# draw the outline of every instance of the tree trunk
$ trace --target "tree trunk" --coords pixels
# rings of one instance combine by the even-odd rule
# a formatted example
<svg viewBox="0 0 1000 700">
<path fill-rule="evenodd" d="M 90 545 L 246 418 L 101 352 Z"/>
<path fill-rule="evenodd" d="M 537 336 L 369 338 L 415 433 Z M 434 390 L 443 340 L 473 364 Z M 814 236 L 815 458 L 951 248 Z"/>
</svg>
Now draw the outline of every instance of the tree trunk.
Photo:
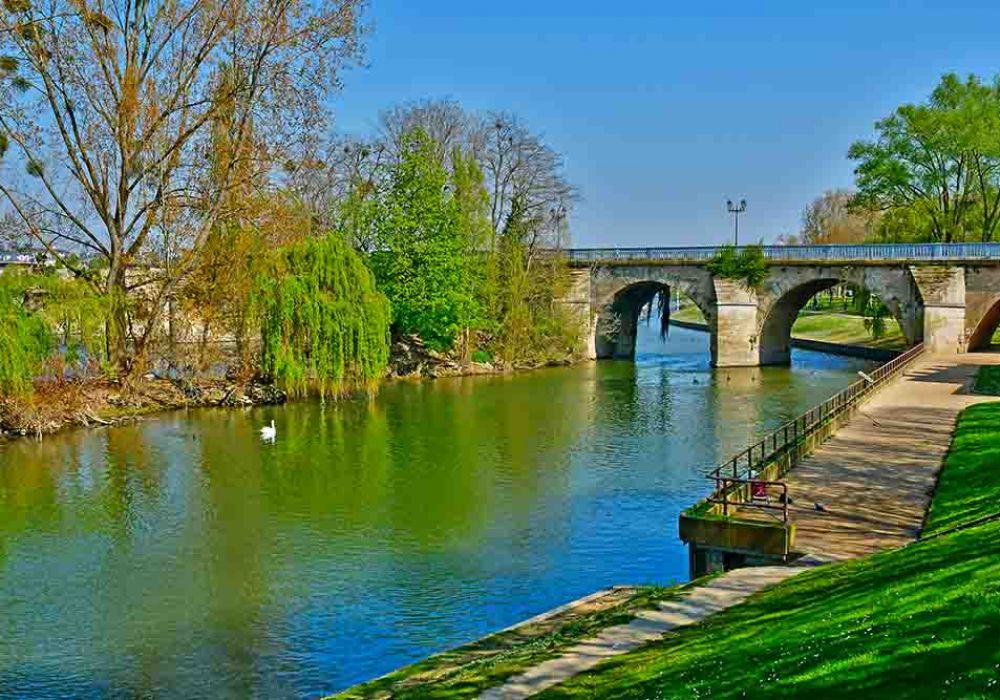
<svg viewBox="0 0 1000 700">
<path fill-rule="evenodd" d="M 127 292 L 124 269 L 117 261 L 113 260 L 109 271 L 105 290 L 110 301 L 110 311 L 106 325 L 107 331 L 107 349 L 109 363 L 116 371 L 120 380 L 127 381 L 133 367 L 133 359 L 128 346 L 129 324 L 127 309 Z"/>
</svg>

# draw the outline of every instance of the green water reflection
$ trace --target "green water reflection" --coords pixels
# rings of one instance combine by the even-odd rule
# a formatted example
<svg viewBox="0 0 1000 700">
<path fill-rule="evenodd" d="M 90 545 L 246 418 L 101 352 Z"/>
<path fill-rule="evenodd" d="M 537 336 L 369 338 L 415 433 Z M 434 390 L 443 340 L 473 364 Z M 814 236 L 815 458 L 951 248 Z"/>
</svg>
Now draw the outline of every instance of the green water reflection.
<svg viewBox="0 0 1000 700">
<path fill-rule="evenodd" d="M 683 580 L 687 557 L 676 535 L 677 513 L 707 490 L 701 473 L 764 431 L 843 386 L 863 363 L 808 353 L 797 353 L 794 368 L 710 371 L 705 336 L 675 330 L 666 349 L 646 335 L 637 363 L 594 364 L 513 376 L 388 385 L 376 401 L 323 406 L 311 402 L 247 411 L 200 410 L 167 415 L 132 426 L 65 434 L 41 442 L 23 441 L 0 447 L 0 696 L 63 697 L 135 697 L 303 696 L 331 692 L 613 583 Z M 273 417 L 279 429 L 275 445 L 261 444 L 257 429 Z"/>
</svg>

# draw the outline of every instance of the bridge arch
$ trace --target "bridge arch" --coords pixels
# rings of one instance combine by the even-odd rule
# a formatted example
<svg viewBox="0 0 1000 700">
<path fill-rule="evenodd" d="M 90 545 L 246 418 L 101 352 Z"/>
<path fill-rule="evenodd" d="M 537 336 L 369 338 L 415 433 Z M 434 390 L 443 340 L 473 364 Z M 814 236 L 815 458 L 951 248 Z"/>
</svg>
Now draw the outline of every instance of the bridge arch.
<svg viewBox="0 0 1000 700">
<path fill-rule="evenodd" d="M 1000 324 L 1000 295 L 996 295 L 986 308 L 969 333 L 966 351 L 973 352 L 988 349 L 992 344 L 992 339 Z"/>
<path fill-rule="evenodd" d="M 788 364 L 791 354 L 791 330 L 800 312 L 813 296 L 838 285 L 846 285 L 857 290 L 865 290 L 879 298 L 899 325 L 908 345 L 920 342 L 923 331 L 923 302 L 909 272 L 905 269 L 833 267 L 828 269 L 803 268 L 798 271 L 781 270 L 781 274 L 771 276 L 759 293 L 758 338 L 759 360 L 761 365 Z"/>
<path fill-rule="evenodd" d="M 682 294 L 695 302 L 711 327 L 715 318 L 715 298 L 711 275 L 702 269 L 692 267 L 673 269 L 667 265 L 622 269 L 612 268 L 594 272 L 599 275 L 593 282 L 594 295 L 592 306 L 595 312 L 593 324 L 594 344 L 597 359 L 615 358 L 626 359 L 634 357 L 639 317 L 643 308 L 659 294 L 667 294 L 672 298 Z"/>
</svg>

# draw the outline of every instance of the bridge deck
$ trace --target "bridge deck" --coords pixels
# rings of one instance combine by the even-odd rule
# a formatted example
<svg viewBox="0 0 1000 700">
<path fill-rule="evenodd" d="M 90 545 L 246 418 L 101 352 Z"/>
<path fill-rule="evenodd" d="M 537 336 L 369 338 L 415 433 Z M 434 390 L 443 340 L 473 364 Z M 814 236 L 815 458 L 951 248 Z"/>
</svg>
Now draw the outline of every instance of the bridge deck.
<svg viewBox="0 0 1000 700">
<path fill-rule="evenodd" d="M 771 264 L 839 264 L 850 263 L 872 265 L 921 263 L 977 263 L 981 264 L 1000 263 L 1000 243 L 963 243 L 947 244 L 919 243 L 914 244 L 803 245 L 799 246 L 771 245 L 761 247 L 762 254 Z M 565 251 L 570 262 L 574 266 L 637 264 L 704 264 L 717 255 L 721 248 L 716 246 L 698 247 L 590 248 L 576 248 Z"/>
<path fill-rule="evenodd" d="M 900 546 L 918 537 L 940 465 L 947 452 L 958 413 L 968 405 L 996 398 L 972 394 L 969 387 L 980 364 L 1000 364 L 1000 353 L 976 353 L 923 359 L 865 405 L 857 416 L 785 477 L 791 500 L 788 517 L 797 525 L 796 549 L 824 560 L 840 560 Z M 758 520 L 769 517 L 760 511 L 740 510 L 739 517 Z M 814 504 L 821 503 L 826 510 L 817 510 Z"/>
</svg>

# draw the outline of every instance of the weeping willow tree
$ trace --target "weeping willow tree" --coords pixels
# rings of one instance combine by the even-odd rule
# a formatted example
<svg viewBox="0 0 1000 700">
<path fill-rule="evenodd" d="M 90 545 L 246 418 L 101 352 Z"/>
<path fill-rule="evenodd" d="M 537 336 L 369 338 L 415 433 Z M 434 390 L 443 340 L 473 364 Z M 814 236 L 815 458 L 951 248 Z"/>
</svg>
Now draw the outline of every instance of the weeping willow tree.
<svg viewBox="0 0 1000 700">
<path fill-rule="evenodd" d="M 8 272 L 0 276 L 0 393 L 7 395 L 22 395 L 31 393 L 34 381 L 44 375 L 52 379 L 62 379 L 68 376 L 81 377 L 105 361 L 103 332 L 109 306 L 104 299 L 83 283 L 51 274 Z"/>
<path fill-rule="evenodd" d="M 888 330 L 887 321 L 890 315 L 889 309 L 879 298 L 863 288 L 855 289 L 852 302 L 855 312 L 862 316 L 865 329 L 875 340 L 883 338 Z"/>
<path fill-rule="evenodd" d="M 48 326 L 39 316 L 32 314 L 23 306 L 23 294 L 17 294 L 12 285 L 0 283 L 0 394 L 7 395 L 28 393 L 31 389 L 33 380 L 41 372 L 42 366 L 52 346 L 52 335 Z"/>
<path fill-rule="evenodd" d="M 291 395 L 317 394 L 323 397 L 338 396 L 359 389 L 374 391 L 388 364 L 390 312 L 388 301 L 376 288 L 373 276 L 360 257 L 339 235 L 332 233 L 287 247 L 276 255 L 272 270 L 261 284 L 259 296 L 262 344 L 260 362 L 262 372 Z"/>
</svg>

